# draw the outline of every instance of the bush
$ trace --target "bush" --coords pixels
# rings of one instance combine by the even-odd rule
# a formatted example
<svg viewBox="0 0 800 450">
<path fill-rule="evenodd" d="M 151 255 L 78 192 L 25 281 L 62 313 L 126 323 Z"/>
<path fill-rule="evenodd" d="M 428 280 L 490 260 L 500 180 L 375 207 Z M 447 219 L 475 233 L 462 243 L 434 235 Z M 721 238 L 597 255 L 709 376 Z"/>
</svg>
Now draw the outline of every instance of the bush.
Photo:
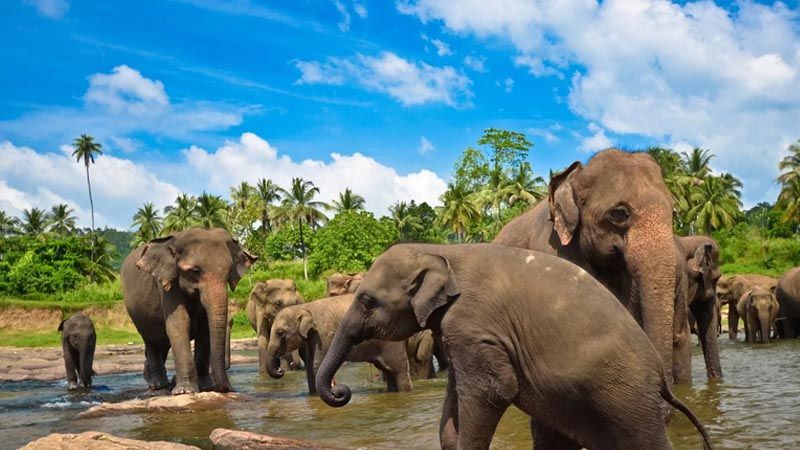
<svg viewBox="0 0 800 450">
<path fill-rule="evenodd" d="M 291 224 L 283 227 L 268 237 L 265 242 L 265 247 L 266 255 L 272 259 L 277 260 L 290 261 L 302 257 L 302 248 L 300 244 L 300 227 L 296 224 Z M 315 239 L 315 234 L 308 225 L 303 224 L 302 228 L 304 241 L 306 249 L 306 255 L 310 254 L 313 250 Z"/>
<path fill-rule="evenodd" d="M 336 216 L 324 227 L 319 230 L 315 237 L 314 248 L 308 258 L 310 273 L 316 276 L 327 270 L 332 270 L 344 272 L 358 272 L 366 270 L 375 258 L 397 239 L 396 229 L 390 222 L 376 220 L 371 212 L 344 211 Z"/>
</svg>

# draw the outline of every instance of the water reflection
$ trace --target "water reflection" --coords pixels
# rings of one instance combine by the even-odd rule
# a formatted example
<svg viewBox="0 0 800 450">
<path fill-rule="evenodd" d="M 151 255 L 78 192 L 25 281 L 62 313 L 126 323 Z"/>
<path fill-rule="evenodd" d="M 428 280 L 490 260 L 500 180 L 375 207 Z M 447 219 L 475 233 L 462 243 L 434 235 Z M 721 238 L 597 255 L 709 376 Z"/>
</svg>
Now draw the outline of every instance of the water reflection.
<svg viewBox="0 0 800 450">
<path fill-rule="evenodd" d="M 79 419 L 76 413 L 95 403 L 148 396 L 139 373 L 96 377 L 95 382 L 108 388 L 76 393 L 67 392 L 63 383 L 29 382 L 0 384 L 0 431 L 4 435 L 1 448 L 16 448 L 33 439 L 54 432 L 76 432 L 96 430 L 138 439 L 175 441 L 209 448 L 208 436 L 214 428 L 223 427 L 312 440 L 342 447 L 379 449 L 400 448 L 434 448 L 438 446 L 438 421 L 444 394 L 445 378 L 415 382 L 415 392 L 408 394 L 386 393 L 385 384 L 375 381 L 376 371 L 368 366 L 350 364 L 337 374 L 337 381 L 348 384 L 354 389 L 351 405 L 341 409 L 329 408 L 317 398 L 308 396 L 304 372 L 291 372 L 279 381 L 257 374 L 255 365 L 235 366 L 230 374 L 233 386 L 252 398 L 247 401 L 227 403 L 216 409 L 182 413 L 144 413 L 88 419 Z M 800 448 L 800 422 L 795 411 L 800 402 L 800 341 L 782 341 L 759 346 L 722 341 L 722 358 L 725 382 L 706 382 L 702 357 L 697 347 L 693 359 L 693 386 L 676 386 L 676 394 L 695 411 L 708 428 L 718 449 L 779 449 Z M 493 445 L 497 449 L 531 449 L 528 417 L 511 407 L 499 424 Z M 676 450 L 699 449 L 699 436 L 689 421 L 676 413 L 669 431 Z"/>
</svg>

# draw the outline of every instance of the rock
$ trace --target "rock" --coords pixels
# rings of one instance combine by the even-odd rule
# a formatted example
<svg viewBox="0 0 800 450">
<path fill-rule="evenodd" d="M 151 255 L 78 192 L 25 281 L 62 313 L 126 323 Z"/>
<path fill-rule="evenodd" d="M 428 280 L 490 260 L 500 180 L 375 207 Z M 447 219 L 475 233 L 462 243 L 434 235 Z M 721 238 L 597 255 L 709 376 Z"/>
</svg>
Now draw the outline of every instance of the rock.
<svg viewBox="0 0 800 450">
<path fill-rule="evenodd" d="M 129 400 L 116 403 L 105 403 L 94 406 L 79 414 L 78 417 L 95 417 L 105 415 L 121 414 L 152 411 L 175 411 L 196 410 L 217 407 L 222 403 L 234 400 L 241 400 L 247 398 L 243 395 L 232 393 L 225 394 L 214 392 L 203 392 L 194 394 L 156 396 L 150 398 Z"/>
<path fill-rule="evenodd" d="M 31 442 L 24 446 L 21 450 L 136 450 L 199 450 L 198 447 L 162 441 L 143 441 L 118 437 L 101 432 L 90 431 L 79 434 L 52 434 Z"/>
<path fill-rule="evenodd" d="M 211 433 L 210 439 L 215 448 L 226 450 L 285 450 L 289 449 L 298 450 L 334 450 L 338 448 L 334 447 L 326 446 L 307 441 L 258 434 L 249 432 L 217 428 Z"/>
</svg>

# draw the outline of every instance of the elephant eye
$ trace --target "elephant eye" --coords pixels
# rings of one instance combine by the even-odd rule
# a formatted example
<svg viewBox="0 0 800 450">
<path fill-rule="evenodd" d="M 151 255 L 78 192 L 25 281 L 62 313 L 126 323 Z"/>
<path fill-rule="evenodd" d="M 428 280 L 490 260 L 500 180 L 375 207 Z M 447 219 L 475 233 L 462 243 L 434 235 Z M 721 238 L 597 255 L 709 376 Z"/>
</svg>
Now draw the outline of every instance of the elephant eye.
<svg viewBox="0 0 800 450">
<path fill-rule="evenodd" d="M 283 337 L 285 334 L 285 330 L 281 329 L 278 329 L 276 333 L 279 337 Z"/>
<path fill-rule="evenodd" d="M 613 222 L 620 224 L 627 222 L 630 217 L 630 213 L 627 207 L 620 205 L 610 210 L 608 214 L 609 219 Z"/>
<path fill-rule="evenodd" d="M 368 309 L 374 309 L 377 305 L 377 303 L 375 299 L 364 293 L 361 297 L 361 301 L 364 306 Z"/>
</svg>

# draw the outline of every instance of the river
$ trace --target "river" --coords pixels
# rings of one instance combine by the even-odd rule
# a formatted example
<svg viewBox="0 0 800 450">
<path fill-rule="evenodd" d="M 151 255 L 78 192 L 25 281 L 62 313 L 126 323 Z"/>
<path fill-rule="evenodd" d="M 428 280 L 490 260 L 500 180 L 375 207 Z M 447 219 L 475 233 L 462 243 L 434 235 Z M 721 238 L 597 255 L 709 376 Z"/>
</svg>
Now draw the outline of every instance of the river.
<svg viewBox="0 0 800 450">
<path fill-rule="evenodd" d="M 407 394 L 387 393 L 375 378 L 378 372 L 365 365 L 349 364 L 338 373 L 337 382 L 349 384 L 353 390 L 353 399 L 348 406 L 338 409 L 325 406 L 319 398 L 308 396 L 304 372 L 290 372 L 281 381 L 257 374 L 255 365 L 235 365 L 230 372 L 232 384 L 238 391 L 252 397 L 251 401 L 231 402 L 216 409 L 189 413 L 146 413 L 86 419 L 77 417 L 78 413 L 93 404 L 139 397 L 144 393 L 144 382 L 139 373 L 94 377 L 95 387 L 91 392 L 67 393 L 65 382 L 0 382 L 0 448 L 17 448 L 34 439 L 54 432 L 71 433 L 94 430 L 137 439 L 175 441 L 210 449 L 209 434 L 215 428 L 242 429 L 259 433 L 307 439 L 347 448 L 387 449 L 438 448 L 438 423 L 446 380 L 443 372 L 437 380 L 416 381 L 414 393 Z M 693 385 L 675 387 L 676 394 L 694 410 L 707 427 L 717 449 L 794 449 L 800 447 L 800 340 L 774 342 L 763 346 L 729 342 L 724 334 L 721 341 L 724 382 L 709 383 L 705 378 L 702 356 L 695 345 L 693 360 Z M 493 449 L 531 449 L 531 441 L 527 416 L 512 407 L 503 418 L 494 437 Z M 700 449 L 699 436 L 687 419 L 676 413 L 669 430 L 675 449 Z"/>
</svg>

